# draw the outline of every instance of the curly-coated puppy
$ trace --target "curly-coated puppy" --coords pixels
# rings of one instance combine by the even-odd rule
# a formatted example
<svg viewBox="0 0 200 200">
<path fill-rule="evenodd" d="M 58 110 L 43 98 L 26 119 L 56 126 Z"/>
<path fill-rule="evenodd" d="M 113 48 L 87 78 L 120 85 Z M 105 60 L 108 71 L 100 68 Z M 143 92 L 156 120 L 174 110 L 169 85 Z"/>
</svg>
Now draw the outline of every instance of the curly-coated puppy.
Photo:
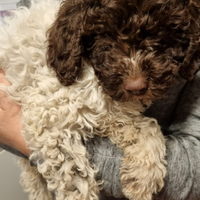
<svg viewBox="0 0 200 200">
<path fill-rule="evenodd" d="M 153 100 L 163 97 L 166 92 L 176 81 L 180 77 L 191 80 L 198 68 L 196 63 L 199 58 L 200 44 L 200 8 L 198 0 L 66 0 L 60 6 L 57 0 L 44 0 L 40 2 L 34 1 L 31 10 L 22 8 L 13 13 L 15 17 L 6 21 L 7 25 L 0 28 L 0 41 L 1 45 L 0 58 L 0 64 L 12 86 L 6 89 L 11 98 L 22 106 L 21 116 L 24 136 L 31 152 L 30 159 L 37 167 L 38 173 L 24 160 L 22 164 L 24 168 L 21 182 L 25 189 L 30 192 L 30 200 L 48 200 L 53 198 L 57 200 L 96 200 L 102 183 L 95 180 L 97 169 L 89 160 L 89 156 L 83 142 L 97 135 L 104 137 L 108 137 L 122 149 L 124 156 L 121 166 L 121 179 L 124 195 L 131 200 L 152 200 L 152 194 L 158 192 L 164 185 L 163 179 L 166 173 L 165 164 L 165 140 L 155 119 L 144 117 L 141 113 L 150 105 Z"/>
</svg>

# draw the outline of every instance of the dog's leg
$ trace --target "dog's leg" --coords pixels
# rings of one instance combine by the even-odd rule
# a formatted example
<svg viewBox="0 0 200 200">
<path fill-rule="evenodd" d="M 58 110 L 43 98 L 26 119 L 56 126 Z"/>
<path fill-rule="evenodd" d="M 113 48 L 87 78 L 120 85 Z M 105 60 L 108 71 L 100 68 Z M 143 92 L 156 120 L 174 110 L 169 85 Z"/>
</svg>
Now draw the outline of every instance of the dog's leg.
<svg viewBox="0 0 200 200">
<path fill-rule="evenodd" d="M 97 171 L 97 169 L 89 163 L 88 154 L 85 147 L 82 143 L 82 139 L 78 132 L 72 132 L 67 129 L 62 133 L 62 137 L 58 136 L 54 138 L 51 138 L 51 141 L 48 140 L 44 146 L 39 152 L 41 154 L 40 159 L 37 166 L 38 170 L 42 175 L 46 181 L 48 190 L 54 193 L 55 200 L 65 200 L 63 199 L 72 200 L 98 200 L 99 187 L 99 183 L 95 182 L 95 178 Z M 34 157 L 34 151 L 31 157 Z M 35 159 L 37 156 L 35 153 Z M 50 139 L 50 133 L 49 136 Z"/>
<path fill-rule="evenodd" d="M 157 192 L 163 187 L 164 183 L 163 179 L 166 174 L 165 163 L 166 165 L 165 157 L 165 153 L 166 149 L 165 144 L 165 140 L 161 132 L 160 128 L 157 124 L 156 120 L 148 118 L 137 117 L 134 121 L 134 126 L 131 125 L 127 127 L 122 128 L 124 133 L 120 138 L 120 143 L 118 144 L 122 149 L 124 153 L 124 157 L 122 161 L 121 172 L 121 179 L 123 191 L 124 195 L 131 200 L 152 200 L 152 194 Z"/>
<path fill-rule="evenodd" d="M 20 183 L 23 187 L 25 191 L 29 193 L 29 200 L 53 200 L 52 196 L 49 190 L 47 190 L 46 183 L 47 182 L 43 179 L 42 175 L 37 172 L 35 167 L 31 167 L 29 161 L 22 158 L 19 159 L 19 164 L 23 170 L 22 174 L 21 175 Z"/>
</svg>

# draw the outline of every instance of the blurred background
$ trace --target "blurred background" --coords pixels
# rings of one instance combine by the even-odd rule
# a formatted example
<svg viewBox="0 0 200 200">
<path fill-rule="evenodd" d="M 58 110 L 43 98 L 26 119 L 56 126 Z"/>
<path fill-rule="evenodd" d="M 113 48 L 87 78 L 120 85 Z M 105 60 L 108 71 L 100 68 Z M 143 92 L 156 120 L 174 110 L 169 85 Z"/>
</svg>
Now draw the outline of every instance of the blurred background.
<svg viewBox="0 0 200 200">
<path fill-rule="evenodd" d="M 17 157 L 14 155 L 0 148 L 0 200 L 28 200 L 28 194 L 23 192 L 23 190 L 19 183 L 20 177 L 20 173 L 21 173 L 20 169 L 17 164 Z M 0 0 L 0 25 L 4 24 L 3 23 L 3 18 L 4 16 L 8 16 L 10 15 L 9 11 L 15 9 L 19 6 L 25 6 L 29 7 L 30 5 L 30 0 L 20 0 L 22 1 L 16 0 Z"/>
<path fill-rule="evenodd" d="M 0 150 L 0 199 L 3 200 L 28 200 L 28 194 L 23 192 L 23 190 L 19 183 L 20 175 L 21 172 L 20 169 L 17 164 L 16 156 L 8 152 L 1 149 Z"/>
</svg>

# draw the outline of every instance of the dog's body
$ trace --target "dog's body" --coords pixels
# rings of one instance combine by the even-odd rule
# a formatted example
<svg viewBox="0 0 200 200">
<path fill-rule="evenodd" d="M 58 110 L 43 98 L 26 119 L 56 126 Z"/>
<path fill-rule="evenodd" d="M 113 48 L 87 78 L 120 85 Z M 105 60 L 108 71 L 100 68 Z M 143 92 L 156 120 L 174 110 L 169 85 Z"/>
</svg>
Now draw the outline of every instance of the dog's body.
<svg viewBox="0 0 200 200">
<path fill-rule="evenodd" d="M 135 81 L 126 83 L 125 89 L 120 90 L 121 82 L 116 85 L 120 91 L 125 90 L 127 94 L 117 93 L 114 85 L 114 91 L 109 85 L 112 79 L 113 85 L 115 78 L 109 79 L 109 73 L 102 73 L 97 69 L 99 64 L 94 62 L 99 53 L 92 50 L 92 46 L 109 51 L 110 46 L 101 46 L 101 41 L 96 34 L 97 42 L 87 47 L 90 51 L 85 54 L 81 53 L 81 69 L 77 75 L 66 70 L 62 71 L 62 67 L 56 72 L 47 66 L 46 59 L 46 52 L 48 56 L 48 62 L 55 69 L 55 63 L 60 64 L 60 59 L 66 66 L 70 65 L 63 60 L 63 55 L 58 55 L 57 62 L 53 59 L 57 54 L 53 42 L 61 43 L 51 37 L 60 26 L 55 27 L 56 22 L 50 30 L 47 43 L 46 32 L 55 19 L 55 15 L 59 8 L 59 1 L 47 0 L 32 6 L 31 10 L 23 9 L 16 11 L 16 18 L 6 21 L 10 26 L 1 27 L 0 44 L 1 42 L 0 61 L 1 67 L 12 86 L 6 89 L 11 98 L 22 105 L 21 117 L 23 126 L 23 131 L 28 147 L 31 151 L 30 160 L 37 164 L 38 173 L 30 166 L 28 161 L 23 161 L 24 172 L 22 178 L 22 184 L 26 190 L 30 192 L 30 199 L 45 200 L 53 199 L 49 190 L 54 193 L 56 200 L 93 200 L 98 199 L 98 193 L 101 183 L 94 180 L 98 169 L 89 162 L 89 156 L 82 140 L 87 140 L 95 135 L 103 137 L 108 137 L 122 149 L 124 156 L 121 167 L 121 179 L 123 191 L 126 197 L 132 200 L 151 200 L 152 194 L 159 191 L 164 185 L 163 179 L 166 173 L 165 164 L 165 140 L 157 123 L 154 119 L 148 118 L 140 114 L 145 110 L 144 105 L 149 106 L 157 93 L 149 93 L 145 99 L 141 90 L 147 89 L 146 82 L 139 78 L 139 83 L 143 84 L 142 88 L 135 87 Z M 132 63 L 132 69 L 137 62 L 141 62 L 142 54 L 128 50 L 133 55 L 138 55 L 135 60 L 129 57 L 121 59 L 124 67 Z M 178 73 L 179 68 L 175 69 L 173 61 L 173 68 L 166 72 L 174 76 Z M 70 47 L 76 52 L 75 63 L 79 58 L 77 54 L 79 48 L 74 44 Z M 140 96 L 133 99 L 128 91 L 134 88 L 133 95 Z M 70 1 L 76 11 L 78 1 Z M 62 53 L 71 54 L 71 49 L 67 47 Z M 65 2 L 60 12 L 65 13 L 62 9 L 70 5 Z M 131 71 L 137 75 L 146 70 Z M 99 57 L 104 60 L 105 56 L 100 52 Z M 107 88 L 105 79 L 106 75 L 109 83 Z M 165 88 L 163 82 L 161 94 L 169 85 Z M 111 55 L 120 52 L 112 50 Z M 92 8 L 92 1 L 87 4 Z M 69 79 L 64 75 L 71 74 Z M 151 53 L 155 59 L 157 54 Z M 57 34 L 57 36 L 62 38 L 62 34 Z M 63 86 L 58 80 L 68 86 Z M 126 70 L 127 78 L 130 74 Z M 84 34 L 85 41 L 89 42 Z M 116 3 L 125 1 L 112 1 Z M 151 87 L 155 85 L 152 80 Z M 114 74 L 116 69 L 110 73 Z M 66 40 L 62 45 L 66 45 Z M 56 78 L 56 73 L 59 79 Z"/>
</svg>

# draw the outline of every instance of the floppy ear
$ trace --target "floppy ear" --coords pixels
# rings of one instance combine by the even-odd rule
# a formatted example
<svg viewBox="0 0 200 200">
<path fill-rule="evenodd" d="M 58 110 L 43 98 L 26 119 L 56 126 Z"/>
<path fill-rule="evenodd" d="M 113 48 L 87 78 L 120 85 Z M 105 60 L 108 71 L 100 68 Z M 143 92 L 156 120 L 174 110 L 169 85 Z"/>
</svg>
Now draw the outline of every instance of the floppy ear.
<svg viewBox="0 0 200 200">
<path fill-rule="evenodd" d="M 181 76 L 182 77 L 187 80 L 192 80 L 195 74 L 200 68 L 199 69 L 200 53 L 200 6 L 198 1 L 193 1 L 189 0 L 184 2 L 187 10 L 189 14 L 190 20 L 190 25 L 186 31 L 186 35 L 189 35 L 189 41 L 190 41 L 181 67 L 179 72 Z"/>
<path fill-rule="evenodd" d="M 200 51 L 200 40 L 199 42 L 200 37 L 198 40 L 195 40 L 191 38 L 191 40 L 183 62 L 180 68 L 179 75 L 180 73 L 181 77 L 187 80 L 192 80 L 196 72 L 199 71 L 200 67 L 199 59 Z"/>
<path fill-rule="evenodd" d="M 185 63 L 185 64 L 181 66 L 179 73 L 181 77 L 185 79 L 190 81 L 191 80 L 193 79 L 195 74 L 200 70 L 200 63 L 196 61 L 192 60 L 194 61 L 191 63 Z"/>
<path fill-rule="evenodd" d="M 47 33 L 47 40 L 48 44 L 47 55 L 47 64 L 55 70 L 58 78 L 60 82 L 64 85 L 69 85 L 73 83 L 78 75 L 81 67 L 81 58 L 83 51 L 83 47 L 81 43 L 82 37 L 82 22 L 83 16 L 81 8 L 82 7 L 80 1 L 76 0 L 72 1 L 68 1 L 72 3 L 65 2 L 62 4 L 58 13 L 55 21 Z"/>
</svg>

